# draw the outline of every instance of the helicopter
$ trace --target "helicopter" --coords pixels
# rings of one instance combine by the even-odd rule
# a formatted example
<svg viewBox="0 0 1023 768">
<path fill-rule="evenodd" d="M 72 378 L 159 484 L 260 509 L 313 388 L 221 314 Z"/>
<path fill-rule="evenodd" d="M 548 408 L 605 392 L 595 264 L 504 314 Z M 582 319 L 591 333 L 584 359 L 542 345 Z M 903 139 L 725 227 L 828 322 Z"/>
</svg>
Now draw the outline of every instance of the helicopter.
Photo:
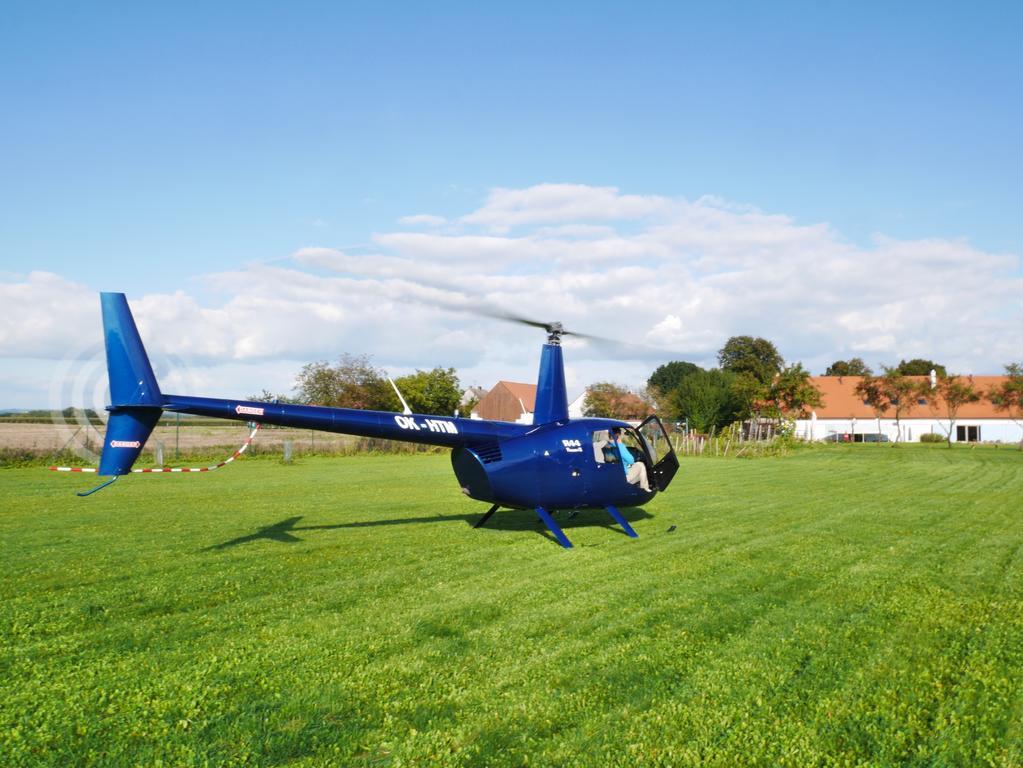
<svg viewBox="0 0 1023 768">
<path fill-rule="evenodd" d="M 482 527 L 499 509 L 532 509 L 562 547 L 569 548 L 573 545 L 551 514 L 556 510 L 604 509 L 629 537 L 639 537 L 617 507 L 641 506 L 668 488 L 680 465 L 662 422 L 653 414 L 637 427 L 613 418 L 569 418 L 561 338 L 566 335 L 585 336 L 565 329 L 560 322 L 540 322 L 507 315 L 512 320 L 543 329 L 548 335 L 541 352 L 533 424 L 526 424 L 412 413 L 395 387 L 404 411 L 393 412 L 166 394 L 160 389 L 124 293 L 105 292 L 100 295 L 111 405 L 97 474 L 111 478 L 80 496 L 90 495 L 128 474 L 164 411 L 201 416 L 450 447 L 452 468 L 463 495 L 492 505 L 473 526 Z M 619 449 L 611 441 L 618 435 L 636 461 L 645 464 L 649 490 L 628 481 Z"/>
</svg>

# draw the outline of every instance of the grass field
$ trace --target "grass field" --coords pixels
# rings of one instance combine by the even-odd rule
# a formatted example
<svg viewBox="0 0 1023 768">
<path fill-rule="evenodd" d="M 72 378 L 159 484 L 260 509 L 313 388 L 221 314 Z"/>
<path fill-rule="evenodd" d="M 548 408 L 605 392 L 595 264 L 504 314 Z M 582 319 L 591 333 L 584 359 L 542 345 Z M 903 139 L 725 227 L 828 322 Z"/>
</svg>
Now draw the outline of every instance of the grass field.
<svg viewBox="0 0 1023 768">
<path fill-rule="evenodd" d="M 0 549 L 3 571 L 0 613 L 0 766 L 140 765 L 551 766 L 821 765 L 1020 766 L 1023 760 L 1023 453 L 1014 450 L 832 445 L 773 460 L 686 460 L 673 488 L 645 509 L 627 512 L 641 539 L 627 539 L 598 511 L 563 523 L 576 548 L 565 552 L 548 538 L 529 512 L 501 512 L 486 530 L 469 527 L 486 506 L 460 497 L 445 455 L 305 459 L 292 467 L 250 458 L 210 476 L 135 476 L 85 500 L 72 495 L 91 481 L 28 468 L 0 472 Z"/>
</svg>

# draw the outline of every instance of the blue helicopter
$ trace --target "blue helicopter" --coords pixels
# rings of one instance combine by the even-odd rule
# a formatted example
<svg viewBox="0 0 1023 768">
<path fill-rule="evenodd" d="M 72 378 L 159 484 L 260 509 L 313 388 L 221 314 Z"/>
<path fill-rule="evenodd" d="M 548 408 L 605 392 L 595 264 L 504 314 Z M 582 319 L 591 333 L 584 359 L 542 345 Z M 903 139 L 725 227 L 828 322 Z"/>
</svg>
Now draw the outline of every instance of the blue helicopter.
<svg viewBox="0 0 1023 768">
<path fill-rule="evenodd" d="M 680 465 L 660 419 L 651 415 L 637 429 L 624 421 L 596 418 L 569 419 L 561 337 L 578 334 L 565 330 L 560 323 L 543 323 L 508 317 L 546 330 L 548 339 L 542 347 L 533 425 L 412 413 L 407 407 L 403 413 L 164 394 L 159 388 L 124 293 L 101 293 L 101 303 L 111 401 L 98 475 L 113 477 L 84 495 L 94 493 L 130 471 L 163 411 L 451 447 L 451 464 L 464 495 L 492 505 L 474 525 L 480 528 L 499 508 L 533 509 L 563 548 L 573 546 L 551 514 L 555 510 L 605 509 L 629 537 L 638 536 L 617 507 L 643 505 L 669 486 Z M 647 490 L 626 474 L 621 445 L 645 468 Z"/>
</svg>

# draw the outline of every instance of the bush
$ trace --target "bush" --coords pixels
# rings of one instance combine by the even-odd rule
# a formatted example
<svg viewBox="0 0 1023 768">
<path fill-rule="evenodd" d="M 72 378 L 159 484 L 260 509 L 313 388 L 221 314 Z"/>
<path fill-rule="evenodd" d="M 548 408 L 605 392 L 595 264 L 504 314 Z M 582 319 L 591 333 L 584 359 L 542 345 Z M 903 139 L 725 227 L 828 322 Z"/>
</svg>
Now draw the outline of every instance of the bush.
<svg viewBox="0 0 1023 768">
<path fill-rule="evenodd" d="M 920 443 L 942 443 L 946 442 L 946 436 L 934 433 L 925 433 L 920 436 Z"/>
</svg>

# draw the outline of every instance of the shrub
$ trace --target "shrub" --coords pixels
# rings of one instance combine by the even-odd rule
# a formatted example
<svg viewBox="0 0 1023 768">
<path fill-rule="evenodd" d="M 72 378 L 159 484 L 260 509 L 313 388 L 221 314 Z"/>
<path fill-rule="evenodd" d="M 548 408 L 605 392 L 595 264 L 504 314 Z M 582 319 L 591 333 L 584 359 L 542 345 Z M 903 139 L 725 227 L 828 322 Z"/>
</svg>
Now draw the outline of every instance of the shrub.
<svg viewBox="0 0 1023 768">
<path fill-rule="evenodd" d="M 933 433 L 925 433 L 920 436 L 920 443 L 943 443 L 947 440 L 944 435 Z"/>
</svg>

